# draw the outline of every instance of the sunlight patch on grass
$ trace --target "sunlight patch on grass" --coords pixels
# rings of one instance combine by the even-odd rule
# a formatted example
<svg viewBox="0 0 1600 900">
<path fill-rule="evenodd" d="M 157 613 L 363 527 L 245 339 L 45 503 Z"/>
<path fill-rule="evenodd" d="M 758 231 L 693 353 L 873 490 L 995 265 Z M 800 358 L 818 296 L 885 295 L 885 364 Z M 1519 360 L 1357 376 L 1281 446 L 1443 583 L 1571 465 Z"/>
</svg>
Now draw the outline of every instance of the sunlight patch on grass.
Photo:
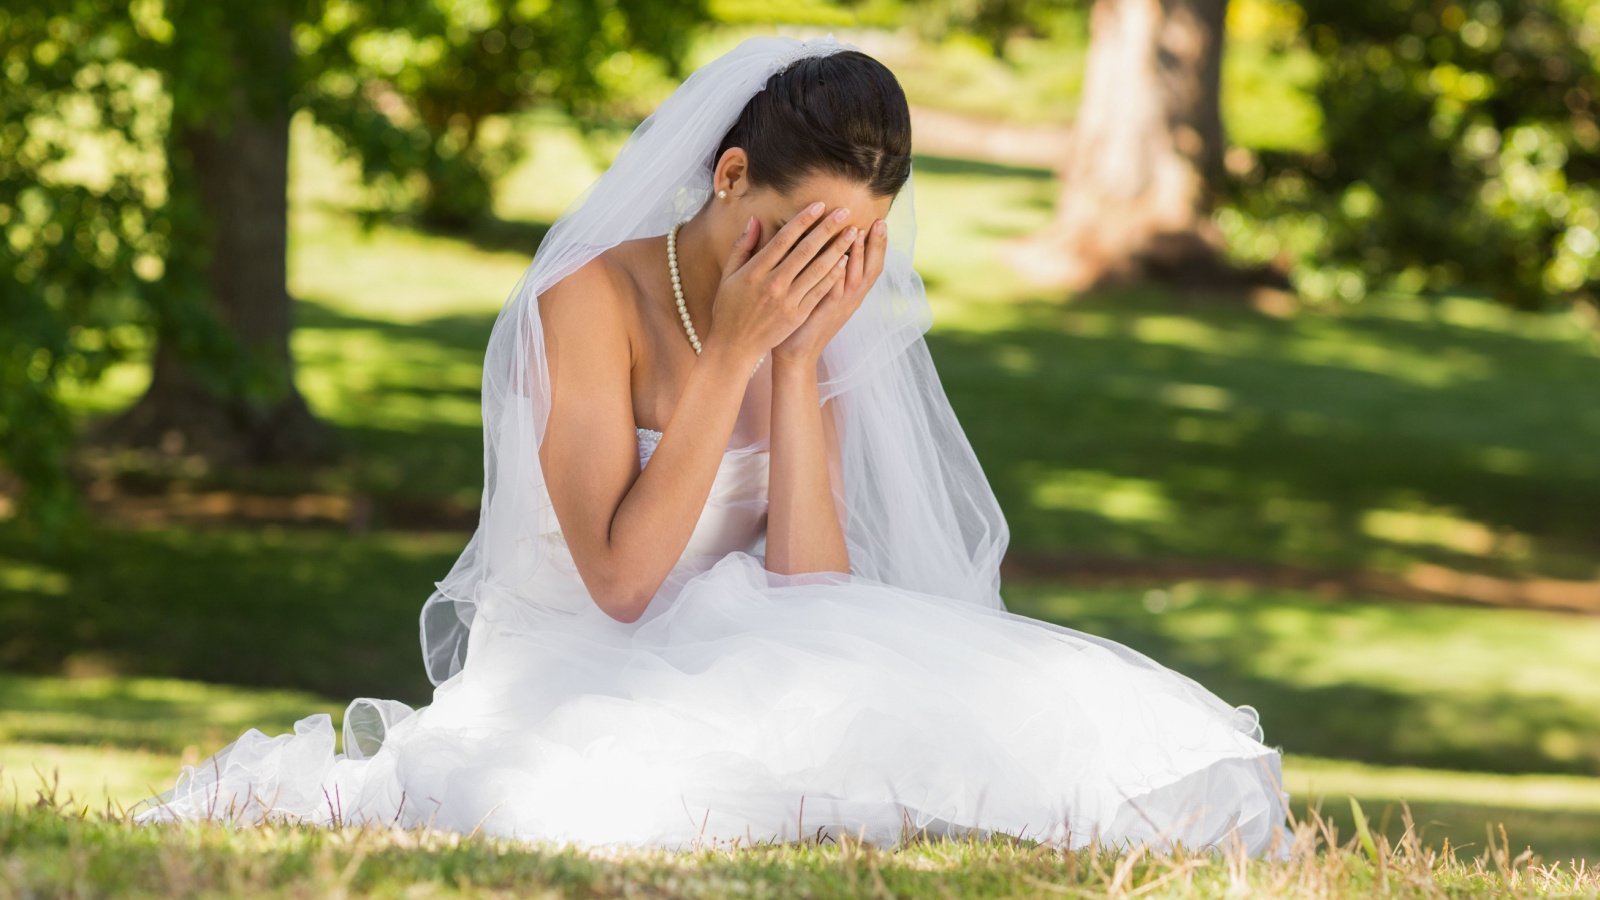
<svg viewBox="0 0 1600 900">
<path fill-rule="evenodd" d="M 1173 512 L 1160 483 L 1151 480 L 1125 477 L 1102 471 L 1076 469 L 1052 472 L 1033 481 L 1032 497 L 1041 508 L 1091 512 L 1115 521 L 1126 522 L 1162 522 L 1170 520 Z"/>
<path fill-rule="evenodd" d="M 1464 379 L 1487 379 L 1494 375 L 1497 361 L 1485 355 L 1460 348 L 1440 348 L 1431 352 L 1359 338 L 1344 329 L 1308 328 L 1279 348 L 1283 355 L 1304 364 L 1334 367 L 1375 374 L 1423 387 L 1442 388 Z"/>
<path fill-rule="evenodd" d="M 1517 476 L 1531 474 L 1536 465 L 1536 457 L 1527 451 L 1508 447 L 1499 447 L 1491 446 L 1482 448 L 1479 452 L 1480 464 L 1485 471 L 1495 474 Z"/>
<path fill-rule="evenodd" d="M 1233 408 L 1235 404 L 1232 392 L 1214 385 L 1175 383 L 1163 384 L 1159 389 L 1157 395 L 1161 401 L 1170 406 L 1187 409 L 1217 412 L 1224 412 Z"/>
<path fill-rule="evenodd" d="M 1291 750 L 1384 762 L 1466 768 L 1583 773 L 1600 772 L 1600 658 L 1591 651 L 1600 644 L 1600 619 L 1526 611 L 1319 598 L 1311 593 L 1251 589 L 1224 583 L 1180 581 L 1136 592 L 1123 588 L 1079 588 L 1009 583 L 1004 591 L 1008 608 L 1120 641 L 1197 680 L 1232 703 L 1251 703 L 1261 709 L 1267 737 Z"/>
<path fill-rule="evenodd" d="M 1401 766 L 1382 766 L 1289 753 L 1284 762 L 1285 788 L 1293 795 L 1384 797 L 1398 799 L 1486 805 L 1527 809 L 1600 812 L 1600 778 L 1552 775 L 1513 775 L 1454 771 Z"/>
<path fill-rule="evenodd" d="M 1131 323 L 1131 333 L 1140 341 L 1147 344 L 1180 346 L 1210 352 L 1228 351 L 1235 353 L 1254 350 L 1249 336 L 1229 333 L 1222 327 L 1192 317 L 1153 314 L 1140 316 Z"/>
<path fill-rule="evenodd" d="M 470 353 L 423 340 L 409 340 L 372 329 L 306 327 L 296 331 L 293 340 L 296 355 L 302 362 L 301 389 L 320 414 L 331 416 L 343 424 L 377 425 L 399 431 L 422 431 L 446 424 L 475 429 L 482 425 L 480 397 L 481 359 Z"/>
<path fill-rule="evenodd" d="M 494 200 L 495 213 L 505 220 L 552 221 L 602 173 L 605 164 L 593 155 L 568 120 L 547 110 L 535 110 L 518 117 L 529 142 L 528 156 L 501 180 L 497 187 Z"/>
<path fill-rule="evenodd" d="M 41 595 L 65 595 L 70 588 L 70 577 L 62 572 L 27 561 L 0 557 L 0 591 L 15 591 Z"/>
<path fill-rule="evenodd" d="M 1442 511 L 1387 509 L 1369 509 L 1363 514 L 1361 528 L 1368 536 L 1397 543 L 1435 546 L 1461 553 L 1479 555 L 1495 555 L 1510 559 L 1526 559 L 1531 551 L 1527 537 L 1503 530 L 1495 530 L 1483 524 Z"/>
<path fill-rule="evenodd" d="M 1038 362 L 1034 355 L 1024 348 L 1015 346 L 1004 346 L 996 349 L 995 362 L 1009 373 L 1020 376 L 1028 376 L 1036 374 L 1039 369 Z"/>
<path fill-rule="evenodd" d="M 494 313 L 501 308 L 533 256 L 536 244 L 513 250 L 479 250 L 460 238 L 445 238 L 382 225 L 364 234 L 353 221 L 337 220 L 313 236 L 301 234 L 291 242 L 289 271 L 291 293 L 298 297 L 337 297 L 339 309 L 346 313 L 401 324 L 465 312 Z"/>
<path fill-rule="evenodd" d="M 194 753 L 200 744 L 217 747 L 251 727 L 288 729 L 296 719 L 317 712 L 328 711 L 338 719 L 344 707 L 302 691 L 249 689 L 178 679 L 115 676 L 86 678 L 69 678 L 0 674 L 0 747 L 32 743 L 115 747 L 124 750 Z"/>
<path fill-rule="evenodd" d="M 1174 420 L 1172 426 L 1172 436 L 1179 441 L 1191 444 L 1205 444 L 1220 447 L 1229 447 L 1237 445 L 1241 435 L 1241 429 L 1237 423 L 1223 419 L 1186 416 Z"/>
<path fill-rule="evenodd" d="M 181 773 L 176 758 L 170 753 L 126 749 L 105 746 L 7 741 L 0 744 L 0 798 L 18 797 L 31 798 L 37 792 L 49 793 L 48 785 L 58 784 L 62 795 L 71 795 L 78 806 L 96 810 L 126 806 L 171 787 Z"/>
</svg>

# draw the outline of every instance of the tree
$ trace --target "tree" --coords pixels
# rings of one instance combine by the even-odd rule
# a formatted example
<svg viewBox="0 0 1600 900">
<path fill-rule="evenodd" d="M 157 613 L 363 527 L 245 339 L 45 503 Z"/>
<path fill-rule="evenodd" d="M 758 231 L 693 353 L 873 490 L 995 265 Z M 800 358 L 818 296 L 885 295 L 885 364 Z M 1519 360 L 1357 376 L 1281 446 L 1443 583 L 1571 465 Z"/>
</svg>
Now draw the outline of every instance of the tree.
<svg viewBox="0 0 1600 900">
<path fill-rule="evenodd" d="M 361 51 L 364 42 L 405 39 L 432 47 L 434 61 L 469 58 L 492 32 L 458 29 L 445 0 L 267 0 L 246 5 L 187 0 L 127 4 L 104 0 L 19 0 L 0 11 L 4 125 L 0 130 L 0 274 L 6 275 L 4 353 L 0 360 L 0 458 L 21 483 L 23 516 L 59 535 L 74 506 L 66 462 L 76 428 L 58 398 L 60 379 L 92 380 L 112 362 L 139 352 L 128 326 L 153 336 L 151 384 L 136 404 L 92 429 L 98 441 L 197 452 L 224 464 L 327 459 L 338 450 L 332 432 L 312 415 L 296 388 L 291 354 L 292 304 L 286 285 L 286 190 L 289 120 L 296 109 L 328 112 L 369 174 L 413 171 L 442 140 L 428 129 L 457 128 L 458 119 L 441 115 L 415 123 L 381 105 L 385 96 L 406 96 L 407 83 L 389 84 L 388 94 L 362 89 L 381 80 Z M 661 4 L 621 0 L 550 14 L 561 22 L 564 51 L 545 61 L 520 55 L 513 64 L 577 86 L 570 97 L 603 98 L 605 82 L 588 73 L 562 73 L 641 46 L 680 53 L 682 38 L 652 36 L 666 27 L 703 18 L 700 0 Z M 82 144 L 113 147 L 88 175 L 70 165 Z M 527 4 L 504 0 L 467 6 L 496 9 Z M 406 70 L 430 78 L 427 64 L 410 61 Z M 451 69 L 443 80 L 476 76 Z"/>
<path fill-rule="evenodd" d="M 1227 260 L 1222 235 L 1211 218 L 1227 142 L 1220 114 L 1220 78 L 1227 0 L 1095 0 L 1091 9 L 1090 46 L 1082 98 L 1060 172 L 1062 183 L 1052 226 L 1019 244 L 1017 262 L 1039 279 L 1080 291 L 1121 283 L 1149 280 L 1199 287 L 1255 283 L 1284 284 L 1284 277 L 1266 268 L 1239 268 Z"/>
<path fill-rule="evenodd" d="M 907 7 L 907 18 L 924 38 L 940 41 L 956 33 L 971 35 L 982 40 L 996 59 L 1005 60 L 1008 56 L 1011 39 L 1019 34 L 1038 36 L 1048 34 L 1058 19 L 1076 5 L 1076 0 L 928 0 Z"/>
<path fill-rule="evenodd" d="M 415 210 L 423 224 L 450 230 L 463 230 L 490 216 L 493 181 L 517 162 L 525 144 L 515 140 L 492 142 L 483 139 L 484 122 L 542 104 L 553 105 L 581 124 L 605 117 L 609 106 L 633 87 L 623 73 L 640 67 L 634 63 L 657 60 L 677 79 L 693 28 L 705 19 L 704 0 L 614 0 L 606 3 L 533 3 L 514 0 L 488 0 L 476 3 L 432 3 L 401 27 L 339 34 L 313 43 L 318 77 L 306 100 L 319 122 L 360 152 L 370 179 L 392 181 L 397 175 L 417 173 L 424 184 Z"/>
<path fill-rule="evenodd" d="M 1316 299 L 1356 301 L 1374 288 L 1432 292 L 1451 290 L 1483 291 L 1513 308 L 1542 309 L 1578 302 L 1600 306 L 1600 37 L 1593 5 L 1576 0 L 1487 0 L 1475 3 L 1436 3 L 1417 0 L 1301 0 L 1305 18 L 1298 38 L 1321 62 L 1315 96 L 1324 120 L 1321 146 L 1310 152 L 1262 154 L 1259 168 L 1240 185 L 1241 206 L 1261 220 L 1302 218 L 1318 240 L 1303 250 L 1296 280 L 1301 293 Z"/>
<path fill-rule="evenodd" d="M 221 328 L 212 332 L 224 352 L 201 356 L 186 344 L 182 320 L 156 316 L 151 384 L 136 404 L 100 427 L 97 435 L 124 443 L 197 452 L 216 461 L 233 464 L 330 458 L 335 448 L 332 432 L 312 414 L 295 385 L 289 344 L 292 304 L 287 287 L 287 178 L 289 123 L 297 86 L 297 60 L 291 32 L 293 11 L 284 3 L 247 4 L 223 16 L 205 3 L 176 3 L 167 7 L 166 88 L 172 104 L 165 144 L 171 242 L 166 257 L 166 278 L 196 282 Z M 148 64 L 158 63 L 149 45 L 139 45 Z"/>
<path fill-rule="evenodd" d="M 106 22 L 92 5 L 41 2 L 9 3 L 0 13 L 0 237 L 0 462 L 9 473 L 18 518 L 46 543 L 58 543 L 83 517 L 65 471 L 75 429 L 58 393 L 63 380 L 92 381 L 137 348 L 129 329 L 160 308 L 172 320 L 194 319 L 191 298 L 176 279 L 161 278 L 169 237 L 159 170 L 146 162 L 160 153 L 159 129 L 148 127 L 163 111 L 140 109 L 142 95 L 152 86 L 140 67 L 122 54 L 130 40 L 128 20 Z M 90 176 L 70 170 L 75 156 L 87 146 L 106 161 Z"/>
</svg>

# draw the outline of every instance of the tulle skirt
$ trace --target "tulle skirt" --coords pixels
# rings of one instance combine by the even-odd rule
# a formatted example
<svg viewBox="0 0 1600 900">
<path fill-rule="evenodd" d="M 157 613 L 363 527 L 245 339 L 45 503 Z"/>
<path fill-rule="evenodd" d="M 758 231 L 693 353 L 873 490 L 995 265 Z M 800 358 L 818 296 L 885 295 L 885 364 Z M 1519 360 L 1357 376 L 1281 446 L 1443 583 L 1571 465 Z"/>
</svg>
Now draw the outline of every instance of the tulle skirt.
<svg viewBox="0 0 1600 900">
<path fill-rule="evenodd" d="M 1239 843 L 1252 855 L 1283 855 L 1288 842 L 1280 753 L 1264 744 L 1254 709 L 1229 705 L 1193 681 L 1119 644 L 1036 619 L 849 576 L 775 577 L 755 556 L 736 551 L 677 583 L 635 624 L 603 616 L 483 617 L 473 626 L 466 665 L 416 711 L 396 701 L 357 699 L 346 712 L 343 753 L 327 713 L 306 716 L 291 732 L 271 737 L 254 729 L 182 775 L 173 789 L 136 807 L 136 821 L 203 818 L 415 825 L 585 846 L 695 847 L 852 837 L 890 846 L 916 835 L 1004 834 L 1076 848 L 1087 844 L 1216 847 Z"/>
</svg>

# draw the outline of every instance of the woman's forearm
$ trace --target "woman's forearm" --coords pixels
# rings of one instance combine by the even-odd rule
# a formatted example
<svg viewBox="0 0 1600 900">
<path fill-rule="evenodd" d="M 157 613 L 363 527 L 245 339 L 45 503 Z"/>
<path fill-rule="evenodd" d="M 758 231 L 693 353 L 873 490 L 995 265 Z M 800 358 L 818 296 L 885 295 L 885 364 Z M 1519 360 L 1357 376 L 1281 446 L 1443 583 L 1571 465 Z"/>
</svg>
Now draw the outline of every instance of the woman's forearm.
<svg viewBox="0 0 1600 900">
<path fill-rule="evenodd" d="M 685 549 L 702 512 L 729 443 L 754 362 L 708 346 L 689 377 L 661 439 L 646 465 L 618 506 L 609 529 L 605 567 L 610 579 L 605 588 L 613 606 L 641 613 Z"/>
<path fill-rule="evenodd" d="M 773 371 L 766 566 L 771 571 L 788 574 L 811 572 L 849 572 L 849 558 L 835 502 L 829 472 L 829 455 L 818 391 L 816 363 L 785 359 L 774 356 Z"/>
</svg>

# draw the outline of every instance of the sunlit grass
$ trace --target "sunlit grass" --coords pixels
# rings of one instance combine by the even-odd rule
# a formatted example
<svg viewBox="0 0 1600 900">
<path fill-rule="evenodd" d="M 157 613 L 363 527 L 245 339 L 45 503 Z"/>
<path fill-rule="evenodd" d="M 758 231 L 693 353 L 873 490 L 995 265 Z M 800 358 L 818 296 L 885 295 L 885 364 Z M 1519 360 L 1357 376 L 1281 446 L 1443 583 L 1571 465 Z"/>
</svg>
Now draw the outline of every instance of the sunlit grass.
<svg viewBox="0 0 1600 900">
<path fill-rule="evenodd" d="M 708 896 L 1005 896 L 1055 894 L 1126 896 L 1260 895 L 1276 897 L 1494 895 L 1593 895 L 1600 887 L 1584 862 L 1532 850 L 1510 829 L 1485 829 L 1484 840 L 1463 848 L 1408 808 L 1380 817 L 1340 797 L 1350 825 L 1314 812 L 1298 819 L 1283 860 L 1251 860 L 1236 847 L 1210 852 L 1133 850 L 1126 853 L 1097 843 L 1073 852 L 1004 837 L 931 838 L 907 833 L 899 847 L 878 847 L 841 835 L 798 843 L 707 846 L 691 851 L 596 849 L 374 825 L 326 828 L 273 824 L 227 827 L 209 823 L 133 826 L 116 807 L 95 809 L 55 784 L 32 789 L 33 802 L 0 806 L 0 845 L 8 848 L 0 886 L 20 895 L 70 893 L 256 894 L 269 892 L 302 895 L 396 894 L 437 896 L 469 893 Z"/>
<path fill-rule="evenodd" d="M 1377 762 L 1481 770 L 1592 773 L 1600 770 L 1600 655 L 1600 620 L 1583 616 L 1347 599 L 1321 599 L 1311 593 L 1180 582 L 1137 590 L 1013 582 L 1004 589 L 1011 609 L 1125 643 L 1192 677 L 1231 702 L 1255 704 L 1261 711 L 1267 739 L 1297 753 Z"/>
</svg>

